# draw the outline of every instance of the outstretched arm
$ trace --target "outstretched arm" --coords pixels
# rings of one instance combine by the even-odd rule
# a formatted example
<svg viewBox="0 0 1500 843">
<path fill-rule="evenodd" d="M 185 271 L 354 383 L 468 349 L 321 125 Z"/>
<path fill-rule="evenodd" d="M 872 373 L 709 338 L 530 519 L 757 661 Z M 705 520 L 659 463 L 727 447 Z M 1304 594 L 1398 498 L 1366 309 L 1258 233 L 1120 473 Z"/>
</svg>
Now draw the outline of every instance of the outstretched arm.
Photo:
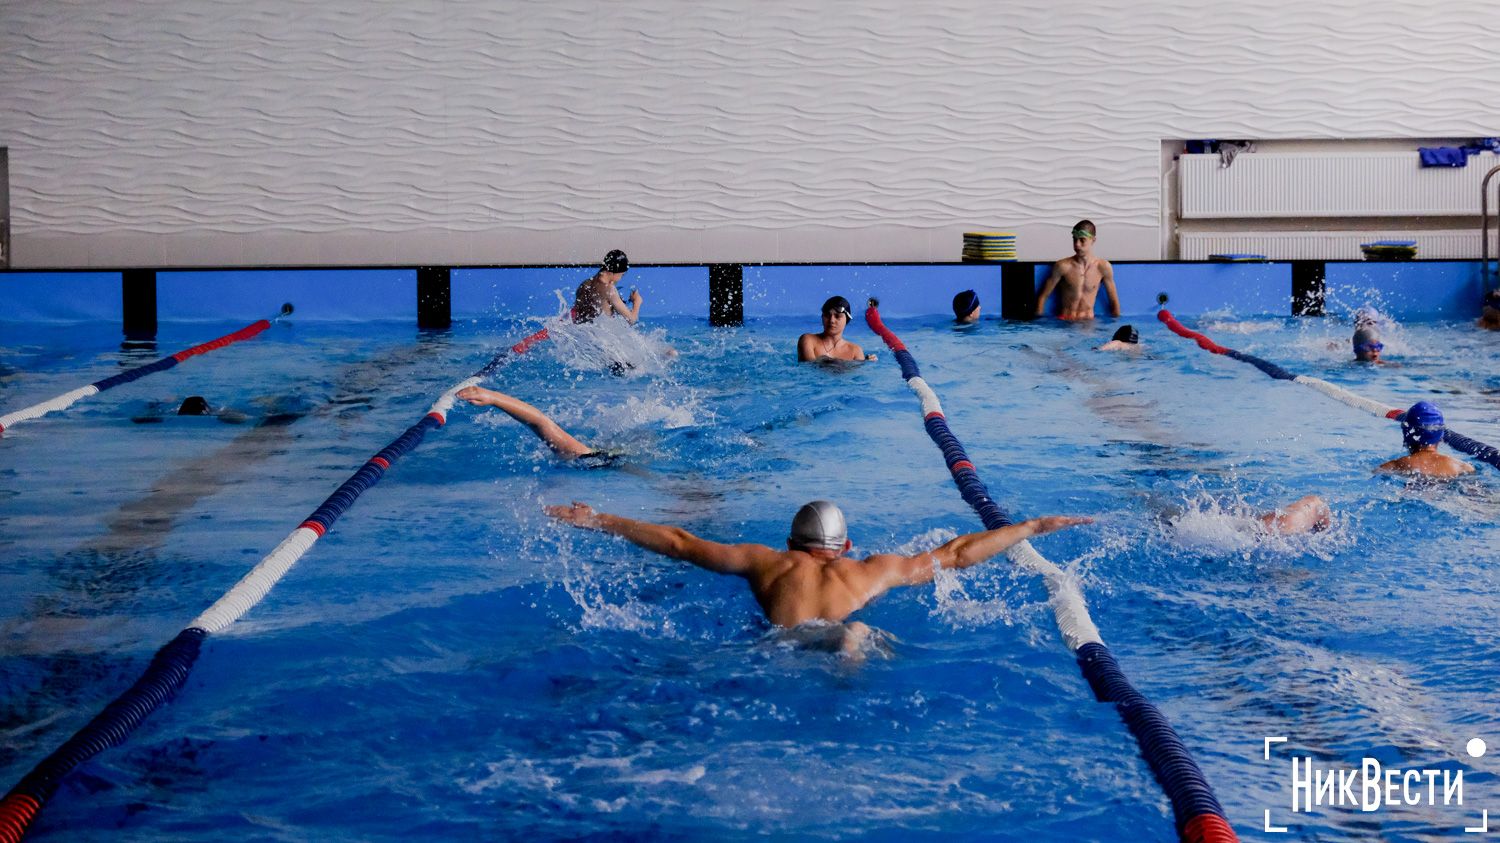
<svg viewBox="0 0 1500 843">
<path fill-rule="evenodd" d="M 1049 516 L 1029 520 L 999 529 L 962 535 L 927 553 L 909 557 L 893 556 L 871 557 L 866 564 L 879 578 L 877 594 L 893 586 L 923 584 L 933 580 L 935 566 L 947 569 L 966 568 L 989 559 L 1023 540 L 1076 525 L 1092 523 L 1092 518 L 1068 516 Z"/>
<path fill-rule="evenodd" d="M 543 507 L 547 515 L 577 527 L 595 530 L 619 536 L 647 550 L 688 562 L 716 573 L 749 576 L 757 565 L 777 555 L 769 547 L 755 544 L 727 545 L 702 539 L 678 527 L 657 524 L 594 511 L 587 503 L 575 502 L 570 506 L 555 505 Z"/>
<path fill-rule="evenodd" d="M 471 386 L 457 392 L 456 397 L 477 406 L 492 406 L 502 410 L 519 422 L 526 425 L 550 447 L 560 455 L 567 458 L 577 457 L 592 453 L 592 449 L 572 436 L 537 408 L 515 397 L 476 386 Z"/>
<path fill-rule="evenodd" d="M 1121 314 L 1120 305 L 1114 280 L 1112 266 L 1109 261 L 1102 261 L 1101 272 L 1101 283 L 1105 290 L 1108 298 L 1110 315 L 1118 318 Z"/>
<path fill-rule="evenodd" d="M 1055 262 L 1037 297 L 1035 312 L 1035 317 L 1041 317 L 1045 315 L 1045 309 L 1047 300 L 1052 294 L 1061 279 L 1060 262 Z"/>
</svg>

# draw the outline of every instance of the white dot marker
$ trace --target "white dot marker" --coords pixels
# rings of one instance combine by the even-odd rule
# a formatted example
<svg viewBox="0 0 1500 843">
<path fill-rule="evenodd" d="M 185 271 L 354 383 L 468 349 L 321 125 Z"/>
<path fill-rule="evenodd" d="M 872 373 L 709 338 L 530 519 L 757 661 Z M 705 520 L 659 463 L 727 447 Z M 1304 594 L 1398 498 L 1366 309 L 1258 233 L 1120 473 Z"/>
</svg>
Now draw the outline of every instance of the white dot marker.
<svg viewBox="0 0 1500 843">
<path fill-rule="evenodd" d="M 1470 756 L 1474 758 L 1478 758 L 1483 756 L 1487 750 L 1486 743 L 1481 739 L 1476 737 L 1467 742 L 1467 751 Z"/>
</svg>

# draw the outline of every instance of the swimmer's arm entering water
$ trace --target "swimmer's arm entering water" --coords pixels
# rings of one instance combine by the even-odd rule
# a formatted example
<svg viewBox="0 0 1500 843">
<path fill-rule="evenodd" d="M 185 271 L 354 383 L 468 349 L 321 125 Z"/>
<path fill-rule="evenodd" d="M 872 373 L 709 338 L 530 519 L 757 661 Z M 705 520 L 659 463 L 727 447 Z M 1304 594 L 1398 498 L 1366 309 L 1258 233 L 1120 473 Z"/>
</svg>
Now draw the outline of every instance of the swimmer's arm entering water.
<svg viewBox="0 0 1500 843">
<path fill-rule="evenodd" d="M 589 505 L 575 501 L 571 506 L 556 505 L 544 507 L 545 514 L 576 527 L 595 530 L 619 536 L 645 549 L 693 564 L 716 573 L 750 577 L 760 565 L 774 561 L 780 554 L 766 546 L 755 544 L 726 545 L 700 538 L 678 527 L 657 524 L 594 511 Z"/>
<path fill-rule="evenodd" d="M 984 562 L 1023 540 L 1073 526 L 1092 523 L 1092 518 L 1071 516 L 1048 516 L 1029 520 L 1003 528 L 960 536 L 929 552 L 907 557 L 885 554 L 868 557 L 865 569 L 871 573 L 871 586 L 878 588 L 877 594 L 891 587 L 924 584 L 933 581 L 935 568 L 962 569 Z"/>
<path fill-rule="evenodd" d="M 519 422 L 527 426 L 562 458 L 570 459 L 594 453 L 593 449 L 578 440 L 558 425 L 544 413 L 530 404 L 512 396 L 475 386 L 470 386 L 456 393 L 456 397 L 476 406 L 491 406 L 502 410 Z"/>
</svg>

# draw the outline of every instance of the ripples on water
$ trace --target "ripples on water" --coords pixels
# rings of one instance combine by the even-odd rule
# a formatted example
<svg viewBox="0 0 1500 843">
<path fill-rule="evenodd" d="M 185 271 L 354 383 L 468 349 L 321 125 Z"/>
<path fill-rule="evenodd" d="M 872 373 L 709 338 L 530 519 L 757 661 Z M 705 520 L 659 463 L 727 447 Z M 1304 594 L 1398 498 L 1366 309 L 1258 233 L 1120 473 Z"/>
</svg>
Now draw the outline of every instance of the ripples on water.
<svg viewBox="0 0 1500 843">
<path fill-rule="evenodd" d="M 0 573 L 0 763 L 12 782 L 135 678 L 152 651 L 232 584 L 366 458 L 420 417 L 433 397 L 506 345 L 546 324 L 553 340 L 501 368 L 489 384 L 539 406 L 582 441 L 628 454 L 618 467 L 589 471 L 557 462 L 530 432 L 501 413 L 463 406 L 372 490 L 249 617 L 209 644 L 181 697 L 68 784 L 39 824 L 37 839 L 89 836 L 374 839 L 393 837 L 940 837 L 1033 840 L 1172 839 L 1170 812 L 1114 710 L 1095 703 L 1056 632 L 1041 584 L 1001 560 L 882 597 L 858 616 L 888 634 L 885 653 L 862 664 L 789 646 L 766 625 L 743 583 L 548 522 L 541 505 L 582 499 L 605 511 L 681 525 L 712 539 L 781 545 L 797 505 L 822 496 L 842 503 L 858 553 L 924 551 L 979 525 L 957 495 L 892 359 L 836 370 L 792 362 L 800 323 L 769 322 L 730 331 L 670 320 L 638 332 L 616 319 L 585 326 L 548 322 L 483 324 L 436 338 L 396 327 L 295 325 L 5 434 L 0 543 L 14 561 Z M 1261 760 L 1261 737 L 1276 734 L 1324 762 L 1463 766 L 1476 816 L 1494 785 L 1490 761 L 1462 754 L 1470 736 L 1496 741 L 1494 566 L 1496 485 L 1492 472 L 1438 487 L 1370 475 L 1401 448 L 1397 427 L 1198 349 L 1142 319 L 1140 355 L 1093 352 L 1114 329 L 993 323 L 959 333 L 941 320 L 895 321 L 992 493 L 1012 514 L 1091 513 L 1099 523 L 1036 540 L 1038 550 L 1079 578 L 1101 630 L 1135 683 L 1161 706 L 1200 761 L 1236 826 L 1250 835 L 1268 806 L 1287 813 L 1287 769 Z M 1327 320 L 1287 321 L 1219 314 L 1191 322 L 1220 341 L 1397 405 L 1436 399 L 1456 429 L 1500 443 L 1490 339 L 1456 325 L 1388 325 L 1386 344 L 1402 367 L 1359 367 L 1345 361 L 1354 293 Z M 109 343 L 77 356 L 40 353 L 57 339 L 43 329 L 0 350 L 4 407 L 53 395 L 118 368 Z M 1323 840 L 1452 839 L 1469 812 L 1441 807 L 1299 815 L 1290 823 Z M 1304 536 L 1267 536 L 1253 516 L 1314 492 L 1336 510 L 1333 530 Z M 247 413 L 242 425 L 128 422 L 130 407 L 172 406 L 189 392 Z M 291 406 L 296 420 L 267 427 L 270 408 Z M 859 325 L 850 334 L 873 350 L 879 344 Z"/>
</svg>

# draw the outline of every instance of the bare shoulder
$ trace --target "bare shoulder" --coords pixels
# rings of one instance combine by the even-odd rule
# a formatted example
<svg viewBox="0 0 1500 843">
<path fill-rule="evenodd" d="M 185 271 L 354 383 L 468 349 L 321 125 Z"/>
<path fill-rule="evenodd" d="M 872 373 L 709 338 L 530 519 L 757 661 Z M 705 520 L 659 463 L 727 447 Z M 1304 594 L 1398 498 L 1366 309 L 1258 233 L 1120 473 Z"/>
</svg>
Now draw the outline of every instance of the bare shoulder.
<svg viewBox="0 0 1500 843">
<path fill-rule="evenodd" d="M 1108 259 L 1098 258 L 1098 265 L 1102 272 L 1108 273 L 1112 273 L 1112 264 Z"/>
</svg>

